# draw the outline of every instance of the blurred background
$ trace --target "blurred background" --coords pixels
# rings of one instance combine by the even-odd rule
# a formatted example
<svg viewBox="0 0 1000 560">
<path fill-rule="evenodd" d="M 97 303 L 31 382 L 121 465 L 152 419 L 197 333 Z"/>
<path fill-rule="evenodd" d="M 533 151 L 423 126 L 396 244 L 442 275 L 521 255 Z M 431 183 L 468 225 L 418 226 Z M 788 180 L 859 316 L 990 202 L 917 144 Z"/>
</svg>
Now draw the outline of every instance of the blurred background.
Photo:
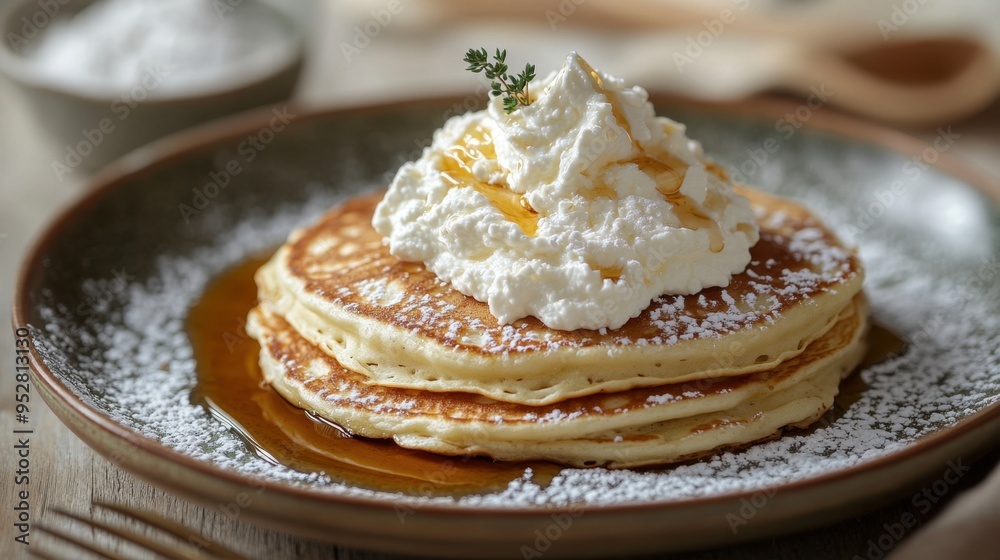
<svg viewBox="0 0 1000 560">
<path fill-rule="evenodd" d="M 171 132 L 258 106 L 294 102 L 298 108 L 344 107 L 429 96 L 482 100 L 487 91 L 480 77 L 467 72 L 461 58 L 469 48 L 506 48 L 512 69 L 534 62 L 541 76 L 558 69 L 569 50 L 579 51 L 594 67 L 655 92 L 703 101 L 728 102 L 771 96 L 790 98 L 815 110 L 848 114 L 930 140 L 943 128 L 961 136 L 952 152 L 985 170 L 987 180 L 1000 185 L 1000 1 L 993 0 L 122 0 L 4 0 L 0 13 L 0 272 L 0 313 L 9 315 L 14 276 L 26 247 L 58 210 L 80 195 L 89 179 L 115 158 Z M 7 364 L 12 353 L 11 337 L 0 337 L 0 350 Z M 67 431 L 49 414 L 42 429 Z"/>
<path fill-rule="evenodd" d="M 0 301 L 8 305 L 14 274 L 25 246 L 53 214 L 76 196 L 94 173 L 119 156 L 171 132 L 257 106 L 292 103 L 301 108 L 353 106 L 426 96 L 454 96 L 472 107 L 487 94 L 484 78 L 467 72 L 461 59 L 468 48 L 506 48 L 512 69 L 532 61 L 541 76 L 558 69 L 569 50 L 576 50 L 597 68 L 656 93 L 722 103 L 761 97 L 785 97 L 822 112 L 849 114 L 931 140 L 950 127 L 961 138 L 950 151 L 987 171 L 987 181 L 1000 178 L 1000 2 L 989 0 L 318 0 L 4 0 L 0 10 L 0 171 L 0 269 Z"/>
<path fill-rule="evenodd" d="M 460 61 L 468 47 L 507 48 L 512 66 L 532 61 L 542 75 L 559 68 L 566 53 L 575 49 L 599 69 L 654 91 L 722 103 L 773 94 L 807 99 L 820 94 L 824 110 L 838 110 L 919 134 L 932 135 L 937 127 L 960 125 L 970 134 L 995 128 L 1000 79 L 1000 4 L 990 0 L 593 0 L 298 0 L 8 0 L 4 9 L 0 116 L 7 125 L 0 137 L 3 188 L 29 180 L 39 186 L 55 179 L 68 192 L 111 159 L 170 131 L 254 106 L 291 98 L 305 106 L 343 106 L 433 95 L 466 95 L 483 87 Z M 1000 175 L 991 146 L 976 137 L 962 141 L 962 153 Z"/>
</svg>

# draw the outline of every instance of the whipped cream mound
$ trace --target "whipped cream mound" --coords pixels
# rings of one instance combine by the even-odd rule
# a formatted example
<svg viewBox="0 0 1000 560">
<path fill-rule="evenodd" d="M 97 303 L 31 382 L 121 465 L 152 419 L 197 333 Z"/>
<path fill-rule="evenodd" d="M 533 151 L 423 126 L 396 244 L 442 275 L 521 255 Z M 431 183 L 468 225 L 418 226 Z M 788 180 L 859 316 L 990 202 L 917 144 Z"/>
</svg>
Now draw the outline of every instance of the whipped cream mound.
<svg viewBox="0 0 1000 560">
<path fill-rule="evenodd" d="M 734 193 L 724 171 L 706 161 L 698 143 L 687 138 L 683 125 L 656 115 L 645 90 L 595 70 L 575 52 L 570 54 L 561 70 L 528 86 L 532 102 L 507 115 L 500 98 L 491 98 L 488 109 L 448 119 L 418 160 L 401 166 L 372 222 L 398 259 L 419 262 L 462 293 L 488 303 L 491 312 L 502 324 L 533 315 L 550 328 L 563 330 L 617 328 L 645 309 L 656 296 L 692 294 L 708 287 L 724 286 L 750 262 L 749 249 L 758 241 L 758 230 L 748 200 Z"/>
</svg>

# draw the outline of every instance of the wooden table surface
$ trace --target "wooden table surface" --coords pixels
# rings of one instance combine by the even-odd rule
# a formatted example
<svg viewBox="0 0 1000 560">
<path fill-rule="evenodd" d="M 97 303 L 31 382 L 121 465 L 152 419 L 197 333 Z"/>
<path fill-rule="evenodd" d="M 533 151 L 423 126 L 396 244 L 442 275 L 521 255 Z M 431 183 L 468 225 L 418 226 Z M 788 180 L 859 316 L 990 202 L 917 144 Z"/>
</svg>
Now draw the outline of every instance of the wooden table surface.
<svg viewBox="0 0 1000 560">
<path fill-rule="evenodd" d="M 0 558 L 25 558 L 28 548 L 14 542 L 13 477 L 17 458 L 12 447 L 18 442 L 13 429 L 31 428 L 30 504 L 33 524 L 50 518 L 49 507 L 87 513 L 93 501 L 117 502 L 154 510 L 232 546 L 236 550 L 252 558 L 303 558 L 382 559 L 390 556 L 299 539 L 227 517 L 218 509 L 191 505 L 119 469 L 84 445 L 36 398 L 32 402 L 29 425 L 14 425 L 13 335 L 0 335 L 0 362 L 5 373 L 0 382 L 0 417 L 3 428 L 2 468 L 0 530 Z M 0 86 L 0 294 L 1 316 L 8 316 L 15 273 L 26 247 L 59 209 L 80 194 L 86 178 L 79 170 L 60 183 L 52 170 L 52 161 L 59 148 L 41 137 L 36 122 L 7 83 Z M 984 478 L 1000 460 L 1000 449 L 995 449 L 974 463 L 971 471 L 925 512 L 924 502 L 915 498 L 921 489 L 886 507 L 830 527 L 733 548 L 682 555 L 677 558 L 696 559 L 878 558 L 878 540 L 890 526 L 911 513 L 921 526 L 933 519 L 949 501 Z M 423 88 L 399 88 L 392 64 L 402 64 L 389 45 L 362 54 L 371 58 L 366 65 L 344 62 L 335 39 L 320 40 L 319 51 L 327 54 L 317 58 L 303 82 L 300 97 L 307 102 L 319 104 L 351 104 L 363 100 L 384 99 L 440 90 L 446 85 L 459 92 L 463 86 L 435 83 Z M 953 129 L 963 135 L 955 151 L 1000 176 L 1000 164 L 994 156 L 1000 148 L 1000 103 L 973 120 L 956 124 Z M 46 538 L 33 529 L 29 537 L 33 544 Z M 587 41 L 586 37 L 575 36 L 563 41 Z M 428 47 L 429 51 L 444 49 L 440 44 Z M 918 530 L 911 527 L 902 538 Z"/>
</svg>

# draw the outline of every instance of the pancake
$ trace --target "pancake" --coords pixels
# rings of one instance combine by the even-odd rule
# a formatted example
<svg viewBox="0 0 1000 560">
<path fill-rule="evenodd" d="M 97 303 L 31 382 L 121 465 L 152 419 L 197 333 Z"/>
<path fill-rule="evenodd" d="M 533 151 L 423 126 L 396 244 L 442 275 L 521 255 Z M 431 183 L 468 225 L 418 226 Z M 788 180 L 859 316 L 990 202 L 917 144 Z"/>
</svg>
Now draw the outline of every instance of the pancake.
<svg viewBox="0 0 1000 560">
<path fill-rule="evenodd" d="M 403 436 L 396 438 L 398 445 L 452 455 L 488 455 L 500 460 L 548 460 L 577 467 L 631 468 L 675 463 L 701 459 L 726 451 L 738 451 L 751 445 L 778 438 L 786 428 L 805 428 L 818 420 L 832 405 L 840 378 L 835 368 L 821 375 L 775 393 L 764 395 L 730 410 L 677 419 L 642 427 L 607 432 L 573 440 L 552 440 L 540 442 L 500 441 L 483 444 L 457 446 L 432 438 L 417 436 Z"/>
<path fill-rule="evenodd" d="M 506 325 L 498 323 L 485 304 L 461 294 L 418 263 L 403 262 L 390 255 L 379 234 L 371 226 L 372 213 L 382 194 L 358 197 L 329 212 L 315 224 L 296 233 L 256 275 L 262 314 L 284 319 L 300 336 L 337 362 L 380 386 L 439 392 L 470 392 L 498 401 L 538 406 L 589 395 L 767 371 L 798 355 L 833 328 L 859 292 L 864 274 L 858 261 L 817 218 L 799 205 L 752 189 L 740 188 L 756 211 L 762 238 L 751 251 L 752 263 L 726 287 L 708 289 L 691 296 L 662 296 L 618 330 L 551 330 L 532 317 Z"/>
<path fill-rule="evenodd" d="M 261 343 L 261 367 L 266 380 L 290 402 L 335 422 L 357 436 L 390 438 L 403 447 L 454 455 L 487 455 L 500 460 L 547 459 L 570 465 L 626 467 L 668 463 L 694 458 L 721 448 L 736 448 L 776 436 L 785 426 L 800 427 L 812 423 L 831 406 L 841 380 L 861 361 L 867 312 L 863 297 L 859 295 L 838 315 L 835 325 L 798 355 L 765 372 L 576 397 L 552 404 L 538 406 L 500 401 L 467 392 L 434 392 L 372 384 L 367 376 L 346 367 L 301 336 L 288 322 L 261 306 L 251 311 L 247 331 Z"/>
</svg>

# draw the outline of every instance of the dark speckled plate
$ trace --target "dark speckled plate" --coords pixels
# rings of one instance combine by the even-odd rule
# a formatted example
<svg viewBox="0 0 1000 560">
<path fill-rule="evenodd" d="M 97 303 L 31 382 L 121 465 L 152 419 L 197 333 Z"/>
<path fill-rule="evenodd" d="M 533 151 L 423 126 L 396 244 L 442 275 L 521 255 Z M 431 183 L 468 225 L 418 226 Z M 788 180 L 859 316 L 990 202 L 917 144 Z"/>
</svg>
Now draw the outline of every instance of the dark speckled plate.
<svg viewBox="0 0 1000 560">
<path fill-rule="evenodd" d="M 269 464 L 249 452 L 235 436 L 187 399 L 195 381 L 195 366 L 184 328 L 185 312 L 215 274 L 280 241 L 292 230 L 348 194 L 384 185 L 401 162 L 416 157 L 454 105 L 446 100 L 309 114 L 256 113 L 180 135 L 131 156 L 97 179 L 91 190 L 49 227 L 25 262 L 14 306 L 14 324 L 33 334 L 35 385 L 59 417 L 91 446 L 131 472 L 194 501 L 217 506 L 254 492 L 243 517 L 300 535 L 369 548 L 437 556 L 524 556 L 526 547 L 549 557 L 573 557 L 713 547 L 830 523 L 881 504 L 945 468 L 948 459 L 973 456 L 1000 439 L 1000 270 L 997 263 L 1000 227 L 996 185 L 948 157 L 956 138 L 945 129 L 929 144 L 839 116 L 775 101 L 727 108 L 661 103 L 658 111 L 689 125 L 689 133 L 740 179 L 806 202 L 860 250 L 869 273 L 866 285 L 876 322 L 900 335 L 909 345 L 905 354 L 862 370 L 845 399 L 814 429 L 736 453 L 670 469 L 641 471 L 566 471 L 544 486 L 522 476 L 504 493 L 436 500 L 371 490 Z"/>
</svg>

